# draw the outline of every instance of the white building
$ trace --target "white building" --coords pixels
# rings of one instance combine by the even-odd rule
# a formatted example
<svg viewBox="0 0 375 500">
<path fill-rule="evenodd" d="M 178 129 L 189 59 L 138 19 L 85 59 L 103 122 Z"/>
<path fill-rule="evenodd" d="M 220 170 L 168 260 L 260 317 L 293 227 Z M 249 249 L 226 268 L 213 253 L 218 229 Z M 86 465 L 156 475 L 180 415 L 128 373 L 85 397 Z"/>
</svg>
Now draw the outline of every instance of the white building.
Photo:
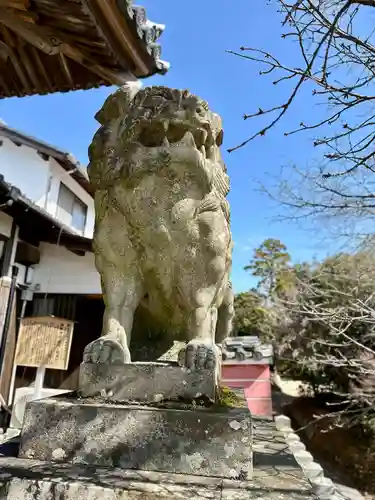
<svg viewBox="0 0 375 500">
<path fill-rule="evenodd" d="M 17 187 L 25 197 L 67 226 L 73 231 L 88 238 L 92 238 L 94 223 L 94 205 L 87 173 L 72 155 L 41 141 L 31 137 L 0 123 L 0 172 L 6 182 Z"/>
<path fill-rule="evenodd" d="M 74 320 L 75 324 L 69 369 L 65 372 L 47 369 L 46 386 L 76 388 L 79 365 L 85 345 L 100 335 L 103 310 L 99 273 L 95 270 L 94 257 L 91 249 L 94 223 L 94 202 L 87 173 L 70 154 L 11 128 L 0 122 L 0 308 L 0 360 L 2 350 L 6 351 L 0 374 L 0 393 L 5 400 L 9 399 L 9 380 L 13 365 L 12 361 L 19 320 L 13 325 L 6 325 L 7 303 L 13 266 L 18 268 L 16 299 L 17 317 L 52 315 Z M 23 368 L 17 371 L 16 386 L 29 384 L 35 378 L 35 369 Z"/>
<path fill-rule="evenodd" d="M 94 203 L 87 174 L 72 155 L 34 138 L 30 137 L 3 124 L 0 124 L 0 173 L 6 183 L 20 190 L 22 198 L 38 207 L 41 213 L 51 217 L 65 234 L 78 235 L 88 239 L 92 239 L 94 224 Z M 93 255 L 90 251 L 83 256 L 69 251 L 63 246 L 57 245 L 57 240 L 49 243 L 41 241 L 39 245 L 40 253 L 40 262 L 33 267 L 32 283 L 40 293 L 59 293 L 70 294 L 74 293 L 93 294 L 100 293 L 100 280 L 94 265 Z M 0 212 L 0 238 L 9 238 L 13 220 L 8 209 Z M 20 269 L 19 279 L 21 283 L 25 278 L 25 270 L 21 263 L 17 265 Z"/>
</svg>

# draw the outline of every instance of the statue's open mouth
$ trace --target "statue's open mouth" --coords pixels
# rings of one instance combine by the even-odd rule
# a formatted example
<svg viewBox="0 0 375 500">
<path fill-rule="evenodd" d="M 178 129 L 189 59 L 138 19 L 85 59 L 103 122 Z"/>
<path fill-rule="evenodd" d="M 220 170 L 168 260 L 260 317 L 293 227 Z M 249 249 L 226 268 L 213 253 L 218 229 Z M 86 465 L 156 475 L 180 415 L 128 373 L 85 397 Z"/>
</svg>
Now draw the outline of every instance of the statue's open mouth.
<svg viewBox="0 0 375 500">
<path fill-rule="evenodd" d="M 151 124 L 145 124 L 138 136 L 138 140 L 144 147 L 157 147 L 174 148 L 183 146 L 196 148 L 205 158 L 214 159 L 215 148 L 221 145 L 223 137 L 222 129 L 215 137 L 211 128 L 209 122 L 200 122 L 193 123 L 174 119 L 172 120 L 155 121 Z"/>
</svg>

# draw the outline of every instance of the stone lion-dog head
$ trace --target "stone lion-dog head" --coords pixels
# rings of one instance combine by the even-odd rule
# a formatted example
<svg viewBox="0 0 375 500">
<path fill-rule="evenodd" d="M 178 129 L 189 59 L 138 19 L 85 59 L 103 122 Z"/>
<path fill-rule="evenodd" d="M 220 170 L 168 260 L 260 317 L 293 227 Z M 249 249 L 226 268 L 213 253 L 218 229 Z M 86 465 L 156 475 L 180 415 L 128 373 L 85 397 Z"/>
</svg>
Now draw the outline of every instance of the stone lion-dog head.
<svg viewBox="0 0 375 500">
<path fill-rule="evenodd" d="M 91 182 L 94 188 L 104 189 L 121 180 L 135 180 L 143 175 L 155 173 L 155 168 L 164 168 L 177 163 L 196 172 L 207 186 L 207 192 L 212 192 L 222 200 L 223 207 L 229 218 L 229 212 L 224 200 L 229 190 L 229 181 L 219 148 L 223 140 L 223 130 L 220 116 L 210 111 L 207 102 L 186 90 L 172 89 L 160 86 L 144 88 L 140 90 L 130 86 L 124 86 L 107 98 L 101 110 L 97 113 L 96 118 L 101 125 L 89 149 L 90 164 L 88 169 Z"/>
</svg>

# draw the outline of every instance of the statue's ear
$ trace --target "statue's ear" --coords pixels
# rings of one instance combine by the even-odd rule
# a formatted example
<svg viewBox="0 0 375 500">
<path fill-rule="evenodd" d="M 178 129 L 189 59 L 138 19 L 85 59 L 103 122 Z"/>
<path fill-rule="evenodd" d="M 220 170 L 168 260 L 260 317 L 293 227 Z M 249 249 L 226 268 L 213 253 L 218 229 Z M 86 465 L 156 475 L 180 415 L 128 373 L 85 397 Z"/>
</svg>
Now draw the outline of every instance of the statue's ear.
<svg viewBox="0 0 375 500">
<path fill-rule="evenodd" d="M 116 119 L 125 114 L 126 114 L 133 99 L 140 89 L 142 85 L 141 82 L 135 81 L 137 82 L 129 82 L 122 86 L 107 98 L 102 107 L 95 115 L 95 119 L 102 125 L 106 125 L 112 120 Z"/>
</svg>

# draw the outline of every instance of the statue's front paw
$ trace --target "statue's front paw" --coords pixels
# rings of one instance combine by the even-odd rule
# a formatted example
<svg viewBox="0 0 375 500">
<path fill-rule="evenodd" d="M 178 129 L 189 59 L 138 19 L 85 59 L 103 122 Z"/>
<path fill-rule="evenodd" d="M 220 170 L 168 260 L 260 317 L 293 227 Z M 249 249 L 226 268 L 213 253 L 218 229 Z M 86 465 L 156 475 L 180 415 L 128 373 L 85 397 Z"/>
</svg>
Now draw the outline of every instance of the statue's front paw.
<svg viewBox="0 0 375 500">
<path fill-rule="evenodd" d="M 129 351 L 126 347 L 126 351 L 119 342 L 111 338 L 106 337 L 102 337 L 87 345 L 84 351 L 83 360 L 86 363 L 97 363 L 114 364 L 129 363 L 131 360 Z"/>
<path fill-rule="evenodd" d="M 179 352 L 178 361 L 180 366 L 184 366 L 190 369 L 211 369 L 215 368 L 220 358 L 220 349 L 215 344 L 196 341 L 191 341 Z"/>
</svg>

